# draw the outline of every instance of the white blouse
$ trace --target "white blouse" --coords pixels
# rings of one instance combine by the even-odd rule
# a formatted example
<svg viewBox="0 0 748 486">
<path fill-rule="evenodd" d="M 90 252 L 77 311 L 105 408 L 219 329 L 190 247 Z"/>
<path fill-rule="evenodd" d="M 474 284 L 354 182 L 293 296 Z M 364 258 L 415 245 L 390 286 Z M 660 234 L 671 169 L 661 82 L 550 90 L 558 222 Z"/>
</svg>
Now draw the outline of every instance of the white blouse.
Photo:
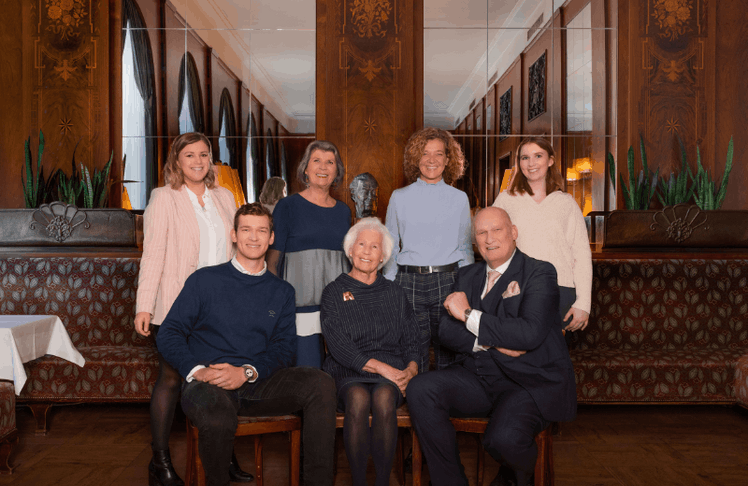
<svg viewBox="0 0 748 486">
<path fill-rule="evenodd" d="M 224 263 L 228 260 L 226 238 L 226 229 L 223 221 L 213 200 L 210 190 L 206 187 L 202 199 L 205 207 L 200 205 L 197 195 L 187 187 L 187 193 L 193 206 L 198 224 L 200 236 L 199 253 L 197 269 L 208 266 Z"/>
</svg>

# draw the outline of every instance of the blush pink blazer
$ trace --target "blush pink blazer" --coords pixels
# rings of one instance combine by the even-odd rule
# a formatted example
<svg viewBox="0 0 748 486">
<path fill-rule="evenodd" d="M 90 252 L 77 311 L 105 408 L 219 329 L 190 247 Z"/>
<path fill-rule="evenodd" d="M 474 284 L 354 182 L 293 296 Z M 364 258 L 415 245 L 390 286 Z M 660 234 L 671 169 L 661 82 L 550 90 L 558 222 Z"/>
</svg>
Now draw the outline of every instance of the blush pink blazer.
<svg viewBox="0 0 748 486">
<path fill-rule="evenodd" d="M 144 213 L 144 240 L 139 275 L 136 306 L 136 313 L 149 312 L 152 316 L 151 323 L 158 325 L 162 323 L 189 275 L 194 272 L 198 265 L 200 239 L 197 217 L 184 185 L 177 191 L 168 186 L 152 190 L 150 201 Z M 230 237 L 236 206 L 232 193 L 226 189 L 216 185 L 212 192 L 213 200 L 223 221 L 226 233 L 227 252 L 230 259 L 233 255 L 233 244 Z"/>
</svg>

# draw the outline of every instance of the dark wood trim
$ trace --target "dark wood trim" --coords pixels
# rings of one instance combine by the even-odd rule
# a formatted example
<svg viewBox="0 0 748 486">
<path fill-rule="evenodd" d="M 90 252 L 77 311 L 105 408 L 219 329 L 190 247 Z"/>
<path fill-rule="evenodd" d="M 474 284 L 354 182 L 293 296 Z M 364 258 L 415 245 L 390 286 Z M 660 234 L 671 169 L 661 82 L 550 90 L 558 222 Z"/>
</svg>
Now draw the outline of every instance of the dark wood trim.
<svg viewBox="0 0 748 486">
<path fill-rule="evenodd" d="M 110 146 L 112 151 L 112 164 L 110 170 L 110 180 L 124 180 L 123 174 L 122 159 L 123 155 L 122 150 L 122 64 L 121 60 L 122 54 L 122 0 L 109 0 L 109 108 L 110 112 L 109 127 Z M 117 183 L 110 186 L 108 206 L 118 208 L 122 206 L 122 184 Z"/>
</svg>

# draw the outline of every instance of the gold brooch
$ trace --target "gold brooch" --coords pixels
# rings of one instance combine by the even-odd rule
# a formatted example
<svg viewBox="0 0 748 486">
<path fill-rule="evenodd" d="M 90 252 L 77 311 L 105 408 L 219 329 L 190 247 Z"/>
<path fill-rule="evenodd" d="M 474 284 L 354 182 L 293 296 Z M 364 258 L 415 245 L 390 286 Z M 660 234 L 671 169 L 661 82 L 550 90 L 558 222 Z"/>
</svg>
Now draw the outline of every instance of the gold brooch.
<svg viewBox="0 0 748 486">
<path fill-rule="evenodd" d="M 353 294 L 349 291 L 343 293 L 343 300 L 345 301 L 349 301 L 354 300 L 354 298 Z"/>
</svg>

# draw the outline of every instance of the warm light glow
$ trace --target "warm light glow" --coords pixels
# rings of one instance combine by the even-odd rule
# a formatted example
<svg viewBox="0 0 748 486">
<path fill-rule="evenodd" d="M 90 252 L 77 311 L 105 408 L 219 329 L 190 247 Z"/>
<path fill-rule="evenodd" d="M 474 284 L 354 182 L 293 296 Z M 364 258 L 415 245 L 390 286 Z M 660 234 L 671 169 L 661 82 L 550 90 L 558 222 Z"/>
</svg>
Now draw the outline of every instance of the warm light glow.
<svg viewBox="0 0 748 486">
<path fill-rule="evenodd" d="M 566 176 L 566 180 L 570 182 L 573 182 L 579 180 L 580 176 L 579 172 L 573 168 L 568 168 L 567 171 Z"/>
<path fill-rule="evenodd" d="M 512 170 L 510 169 L 506 169 L 503 176 L 499 192 L 501 192 L 505 191 L 508 187 L 509 183 L 511 179 Z"/>
<path fill-rule="evenodd" d="M 591 161 L 589 157 L 584 157 L 582 158 L 574 159 L 574 167 L 577 172 L 582 173 L 590 172 L 592 169 Z"/>
<path fill-rule="evenodd" d="M 592 205 L 591 194 L 587 194 L 584 198 L 584 203 L 582 211 L 584 216 L 586 216 L 593 210 Z"/>
<path fill-rule="evenodd" d="M 123 184 L 122 191 L 122 206 L 121 206 L 123 209 L 132 210 L 132 206 L 127 189 Z"/>
</svg>

